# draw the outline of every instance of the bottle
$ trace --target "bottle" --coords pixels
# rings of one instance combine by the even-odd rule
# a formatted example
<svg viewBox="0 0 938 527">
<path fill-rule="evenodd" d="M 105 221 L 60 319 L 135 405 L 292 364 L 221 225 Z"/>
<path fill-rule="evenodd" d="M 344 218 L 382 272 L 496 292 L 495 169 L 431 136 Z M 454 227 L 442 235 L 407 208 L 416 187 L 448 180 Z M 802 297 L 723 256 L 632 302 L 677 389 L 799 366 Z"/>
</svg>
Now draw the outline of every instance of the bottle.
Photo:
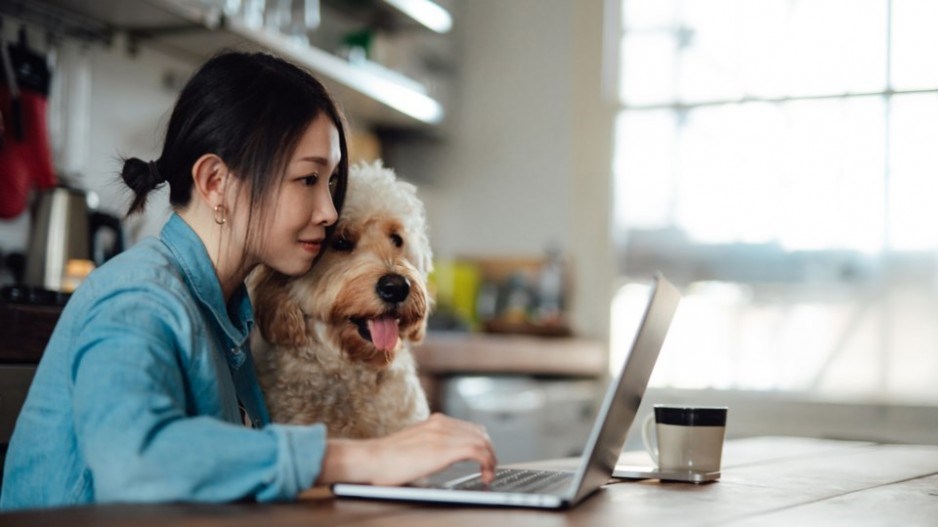
<svg viewBox="0 0 938 527">
<path fill-rule="evenodd" d="M 528 281 L 523 272 L 519 271 L 510 275 L 504 286 L 504 291 L 502 295 L 504 299 L 503 307 L 500 317 L 503 322 L 512 325 L 521 325 L 528 321 L 528 316 L 531 305 L 531 290 L 528 286 Z"/>
<path fill-rule="evenodd" d="M 536 319 L 538 323 L 546 325 L 556 324 L 561 321 L 564 307 L 564 297 L 565 275 L 564 264 L 561 251 L 555 246 L 547 249 L 547 257 L 540 270 L 538 282 L 538 304 L 536 312 Z"/>
</svg>

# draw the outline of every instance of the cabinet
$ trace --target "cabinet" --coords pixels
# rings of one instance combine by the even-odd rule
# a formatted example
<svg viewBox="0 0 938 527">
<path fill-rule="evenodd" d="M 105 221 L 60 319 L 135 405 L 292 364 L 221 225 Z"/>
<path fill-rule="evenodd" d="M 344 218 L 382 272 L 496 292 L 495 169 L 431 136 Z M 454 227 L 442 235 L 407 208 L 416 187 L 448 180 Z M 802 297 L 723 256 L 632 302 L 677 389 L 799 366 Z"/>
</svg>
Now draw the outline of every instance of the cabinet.
<svg viewBox="0 0 938 527">
<path fill-rule="evenodd" d="M 442 409 L 446 380 L 461 376 L 536 376 L 546 378 L 564 378 L 603 379 L 606 371 L 607 355 L 604 344 L 595 340 L 575 338 L 550 338 L 516 335 L 500 335 L 430 332 L 423 343 L 412 348 L 424 388 L 433 409 Z"/>
<path fill-rule="evenodd" d="M 0 300 L 0 469 L 2 469 L 6 451 L 19 411 L 24 401 L 38 361 L 60 315 L 60 308 L 56 307 L 33 306 L 9 304 Z"/>
<path fill-rule="evenodd" d="M 4 3 L 3 12 L 38 24 L 55 25 L 67 35 L 99 40 L 110 41 L 116 32 L 127 32 L 132 47 L 140 43 L 149 43 L 174 53 L 182 53 L 200 62 L 223 48 L 268 50 L 308 68 L 328 86 L 342 103 L 353 124 L 371 127 L 432 132 L 445 120 L 446 82 L 419 82 L 370 60 L 351 61 L 336 54 L 338 35 L 365 26 L 387 30 L 385 34 L 399 33 L 420 34 L 433 38 L 452 23 L 448 10 L 432 0 L 403 2 L 399 0 L 322 0 L 320 28 L 308 34 L 308 44 L 266 26 L 247 23 L 243 17 L 227 15 L 217 6 L 230 3 L 216 0 L 14 0 Z M 426 24 L 435 27 L 436 31 L 421 23 L 427 12 L 432 14 Z M 408 7 L 415 4 L 423 8 L 415 11 Z"/>
<path fill-rule="evenodd" d="M 604 345 L 600 341 L 577 338 L 551 338 L 517 335 L 453 334 L 429 332 L 423 344 L 413 348 L 420 375 L 432 407 L 449 415 L 483 425 L 498 448 L 499 462 L 511 463 L 579 455 L 591 429 L 606 372 L 607 357 Z"/>
</svg>

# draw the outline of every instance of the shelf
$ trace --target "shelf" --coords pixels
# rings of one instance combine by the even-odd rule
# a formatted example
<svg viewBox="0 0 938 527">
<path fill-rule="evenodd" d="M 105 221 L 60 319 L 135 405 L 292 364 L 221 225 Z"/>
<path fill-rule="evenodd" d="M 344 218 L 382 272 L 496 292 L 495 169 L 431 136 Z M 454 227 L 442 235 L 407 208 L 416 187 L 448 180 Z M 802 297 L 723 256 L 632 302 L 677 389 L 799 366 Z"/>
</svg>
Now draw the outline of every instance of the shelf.
<svg viewBox="0 0 938 527">
<path fill-rule="evenodd" d="M 422 343 L 412 349 L 421 375 L 496 374 L 544 375 L 599 377 L 606 371 L 606 349 L 600 341 L 577 338 L 553 338 L 513 335 L 500 335 L 430 332 Z"/>
<path fill-rule="evenodd" d="M 443 35 L 451 30 L 453 22 L 450 12 L 437 1 L 431 0 L 320 0 L 321 4 L 349 14 L 356 18 L 368 20 L 377 25 L 398 28 L 420 27 Z"/>
<path fill-rule="evenodd" d="M 311 69 L 328 77 L 344 88 L 343 92 L 351 90 L 383 105 L 401 115 L 396 116 L 380 112 L 380 108 L 371 107 L 366 111 L 382 124 L 414 124 L 407 122 L 412 120 L 427 125 L 436 125 L 443 121 L 444 110 L 440 103 L 418 90 L 401 84 L 314 47 L 297 45 L 285 37 L 269 32 L 256 30 L 243 25 L 238 19 L 229 19 L 225 25 L 226 29 L 232 33 L 272 51 L 286 58 L 305 65 Z M 361 110 L 361 106 L 350 109 L 348 100 L 353 94 L 345 93 L 345 97 L 340 93 L 337 95 L 348 111 Z M 402 121 L 399 116 L 409 118 Z"/>
<path fill-rule="evenodd" d="M 399 81 L 393 71 L 383 74 L 375 64 L 355 64 L 321 49 L 297 42 L 282 34 L 247 26 L 237 17 L 227 17 L 201 9 L 197 2 L 182 0 L 33 0 L 20 3 L 23 9 L 40 9 L 43 4 L 59 12 L 69 12 L 83 18 L 102 22 L 114 31 L 127 31 L 135 40 L 157 44 L 185 53 L 195 60 L 203 61 L 222 48 L 266 50 L 306 67 L 321 79 L 333 93 L 354 125 L 360 122 L 365 125 L 387 128 L 431 130 L 443 121 L 445 114 L 443 105 L 420 88 L 419 84 Z"/>
</svg>

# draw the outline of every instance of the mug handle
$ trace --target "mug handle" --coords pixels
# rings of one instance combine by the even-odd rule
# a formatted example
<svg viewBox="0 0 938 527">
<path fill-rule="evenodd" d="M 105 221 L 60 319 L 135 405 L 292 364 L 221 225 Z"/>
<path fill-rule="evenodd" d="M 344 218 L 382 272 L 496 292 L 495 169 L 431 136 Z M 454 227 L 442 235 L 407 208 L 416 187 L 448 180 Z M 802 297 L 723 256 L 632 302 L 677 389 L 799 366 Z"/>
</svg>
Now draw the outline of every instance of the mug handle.
<svg viewBox="0 0 938 527">
<path fill-rule="evenodd" d="M 642 438 L 645 450 L 652 459 L 657 468 L 659 465 L 659 459 L 657 446 L 650 440 L 651 428 L 655 423 L 655 416 L 653 412 L 647 415 L 643 422 L 642 429 Z"/>
</svg>

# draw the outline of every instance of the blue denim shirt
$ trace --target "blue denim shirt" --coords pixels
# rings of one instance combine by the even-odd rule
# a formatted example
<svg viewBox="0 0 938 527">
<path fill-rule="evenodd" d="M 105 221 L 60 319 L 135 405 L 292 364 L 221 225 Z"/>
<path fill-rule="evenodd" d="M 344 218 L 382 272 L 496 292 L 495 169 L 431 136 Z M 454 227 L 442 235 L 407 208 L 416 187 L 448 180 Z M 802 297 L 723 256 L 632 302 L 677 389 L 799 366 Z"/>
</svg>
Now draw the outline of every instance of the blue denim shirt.
<svg viewBox="0 0 938 527">
<path fill-rule="evenodd" d="M 243 284 L 226 304 L 214 268 L 200 239 L 180 217 L 173 214 L 157 238 L 146 239 L 93 272 L 68 302 L 46 349 L 17 422 L 6 458 L 0 509 L 57 506 L 97 502 L 226 501 L 249 497 L 262 501 L 290 499 L 312 484 L 320 471 L 326 438 L 324 426 L 271 425 L 253 367 L 248 338 L 253 323 L 251 304 Z M 239 401 L 256 428 L 246 427 L 239 409 Z"/>
</svg>

